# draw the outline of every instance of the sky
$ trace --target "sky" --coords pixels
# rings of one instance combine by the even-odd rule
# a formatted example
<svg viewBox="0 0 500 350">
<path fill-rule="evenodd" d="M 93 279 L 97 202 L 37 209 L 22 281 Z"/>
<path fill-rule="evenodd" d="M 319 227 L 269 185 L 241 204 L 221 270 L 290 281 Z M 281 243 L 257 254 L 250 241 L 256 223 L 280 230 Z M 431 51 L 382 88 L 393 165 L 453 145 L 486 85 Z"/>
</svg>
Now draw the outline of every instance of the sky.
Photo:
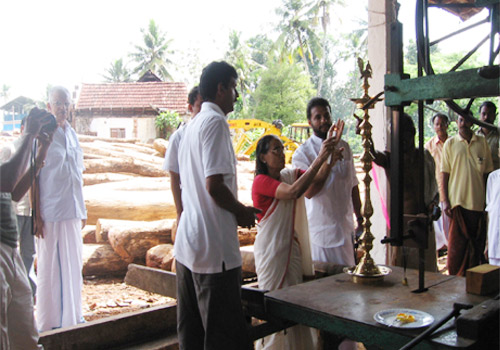
<svg viewBox="0 0 500 350">
<path fill-rule="evenodd" d="M 186 73 L 185 63 L 194 60 L 201 67 L 214 60 L 221 60 L 227 48 L 228 33 L 232 30 L 241 31 L 243 40 L 263 32 L 275 38 L 274 29 L 279 20 L 274 10 L 281 4 L 281 0 L 255 0 L 249 1 L 227 0 L 186 0 L 182 1 L 164 0 L 98 0 L 5 0 L 0 3 L 0 43 L 2 50 L 0 57 L 0 87 L 4 84 L 10 86 L 10 99 L 22 95 L 36 99 L 43 99 L 47 84 L 67 86 L 70 90 L 82 83 L 96 83 L 103 82 L 102 76 L 114 60 L 121 58 L 127 59 L 128 53 L 132 52 L 135 44 L 141 44 L 141 28 L 147 28 L 150 19 L 154 19 L 161 29 L 171 38 L 176 62 L 182 63 L 172 71 L 175 81 L 185 81 L 190 86 L 193 82 L 193 77 Z M 365 8 L 368 0 L 346 1 L 348 7 L 332 15 L 332 31 L 349 31 L 359 18 L 367 19 Z M 405 41 L 414 37 L 414 0 L 401 0 L 400 18 L 405 28 Z M 437 21 L 444 29 L 461 24 L 458 18 L 438 10 Z"/>
</svg>

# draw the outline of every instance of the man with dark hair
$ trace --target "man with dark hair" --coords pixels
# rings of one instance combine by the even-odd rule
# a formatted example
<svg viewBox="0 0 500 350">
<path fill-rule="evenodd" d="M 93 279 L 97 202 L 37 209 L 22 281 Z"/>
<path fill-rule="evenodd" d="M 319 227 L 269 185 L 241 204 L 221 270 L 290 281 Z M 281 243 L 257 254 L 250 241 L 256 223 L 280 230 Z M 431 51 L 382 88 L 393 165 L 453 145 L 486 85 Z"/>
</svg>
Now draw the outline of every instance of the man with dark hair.
<svg viewBox="0 0 500 350">
<path fill-rule="evenodd" d="M 171 189 L 173 196 L 177 214 L 177 225 L 178 225 L 181 214 L 183 210 L 181 196 L 181 188 L 179 171 L 178 152 L 179 147 L 186 125 L 184 124 L 179 127 L 170 137 L 163 165 L 163 169 L 169 172 L 171 184 Z M 193 119 L 199 112 L 201 108 L 202 100 L 201 96 L 199 92 L 199 86 L 193 87 L 188 95 L 188 109 L 191 114 L 191 119 Z M 175 241 L 175 230 L 172 230 L 172 241 Z"/>
<path fill-rule="evenodd" d="M 355 265 L 354 249 L 353 242 L 355 231 L 362 225 L 361 204 L 355 168 L 351 149 L 348 143 L 340 138 L 337 148 L 344 148 L 343 157 L 334 164 L 325 165 L 321 168 L 312 184 L 305 193 L 312 259 L 318 261 L 350 266 Z M 330 105 L 326 99 L 317 97 L 310 100 L 306 110 L 308 122 L 314 133 L 308 140 L 295 151 L 292 160 L 293 166 L 306 171 L 317 156 L 332 124 Z M 341 349 L 357 349 L 356 341 L 344 340 L 341 345 Z M 337 342 L 330 337 L 332 336 L 322 333 L 323 341 L 329 343 Z M 355 225 L 353 217 L 355 213 L 358 222 Z"/>
<path fill-rule="evenodd" d="M 49 115 L 46 111 L 34 108 L 27 117 L 25 132 L 21 135 L 17 149 L 10 159 L 0 166 L 0 303 L 0 349 L 14 349 L 33 350 L 42 348 L 38 343 L 38 333 L 33 313 L 33 301 L 32 294 L 26 274 L 25 268 L 17 249 L 18 235 L 15 212 L 12 203 L 12 199 L 19 201 L 26 193 L 31 185 L 33 179 L 44 165 L 44 160 L 51 141 L 51 134 L 45 131 L 41 132 L 43 125 L 47 125 Z M 35 137 L 39 139 L 40 144 L 34 164 L 27 170 L 29 157 Z"/>
<path fill-rule="evenodd" d="M 237 74 L 233 67 L 225 62 L 213 62 L 203 69 L 200 81 L 200 92 L 204 101 L 199 114 L 187 126 L 179 150 L 180 178 L 183 185 L 182 198 L 183 210 L 180 220 L 175 243 L 177 286 L 177 298 L 178 336 L 181 349 L 229 349 L 248 349 L 252 348 L 247 331 L 241 304 L 241 258 L 237 233 L 237 226 L 249 227 L 254 226 L 257 209 L 245 206 L 237 200 L 236 169 L 236 160 L 231 141 L 226 115 L 231 112 L 238 95 L 236 88 Z"/>
<path fill-rule="evenodd" d="M 457 122 L 459 130 L 458 134 L 448 139 L 444 144 L 441 165 L 441 170 L 443 179 L 444 199 L 444 213 L 451 218 L 448 245 L 448 270 L 450 275 L 459 275 L 464 276 L 467 269 L 480 264 L 485 261 L 484 252 L 486 236 L 485 210 L 485 193 L 486 177 L 493 169 L 490 149 L 484 137 L 474 134 L 471 129 L 472 122 L 459 115 Z"/>
<path fill-rule="evenodd" d="M 424 146 L 431 154 L 434 159 L 435 165 L 435 176 L 439 191 L 439 198 L 441 211 L 443 211 L 444 196 L 441 172 L 440 168 L 442 152 L 444 144 L 448 137 L 447 131 L 449 123 L 448 118 L 446 115 L 439 113 L 432 117 L 431 119 L 436 135 L 429 140 Z M 449 219 L 447 215 L 441 215 L 439 219 L 433 222 L 436 239 L 436 250 L 445 249 L 448 244 Z"/>
<path fill-rule="evenodd" d="M 488 144 L 491 151 L 491 155 L 493 164 L 494 171 L 495 170 L 500 168 L 500 135 L 498 130 L 493 130 L 482 127 L 477 131 L 477 134 L 483 136 Z M 496 108 L 495 104 L 491 101 L 487 101 L 482 103 L 479 109 L 480 117 L 482 121 L 492 124 L 494 124 L 497 115 Z"/>
</svg>

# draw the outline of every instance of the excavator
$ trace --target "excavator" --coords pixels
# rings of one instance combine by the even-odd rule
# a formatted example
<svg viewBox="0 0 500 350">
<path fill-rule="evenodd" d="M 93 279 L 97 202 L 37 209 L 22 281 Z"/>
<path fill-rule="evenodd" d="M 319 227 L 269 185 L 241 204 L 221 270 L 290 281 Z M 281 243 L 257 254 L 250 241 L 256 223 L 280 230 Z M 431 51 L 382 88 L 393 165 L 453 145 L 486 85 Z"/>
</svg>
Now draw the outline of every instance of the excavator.
<svg viewBox="0 0 500 350">
<path fill-rule="evenodd" d="M 309 136 L 310 132 L 305 130 L 310 126 L 306 123 L 296 123 L 291 125 L 290 130 L 290 136 L 300 134 L 296 131 L 300 131 L 301 136 L 297 141 L 293 138 L 282 135 L 283 124 L 280 120 L 276 120 L 270 123 L 256 119 L 236 119 L 228 121 L 229 126 L 233 131 L 233 146 L 236 154 L 250 156 L 255 150 L 257 145 L 258 139 L 254 141 L 247 135 L 247 131 L 254 129 L 265 129 L 261 136 L 270 135 L 270 134 L 278 136 L 284 143 L 286 163 L 290 164 L 294 152 L 300 145 Z M 307 137 L 301 137 L 306 134 L 307 132 Z"/>
</svg>

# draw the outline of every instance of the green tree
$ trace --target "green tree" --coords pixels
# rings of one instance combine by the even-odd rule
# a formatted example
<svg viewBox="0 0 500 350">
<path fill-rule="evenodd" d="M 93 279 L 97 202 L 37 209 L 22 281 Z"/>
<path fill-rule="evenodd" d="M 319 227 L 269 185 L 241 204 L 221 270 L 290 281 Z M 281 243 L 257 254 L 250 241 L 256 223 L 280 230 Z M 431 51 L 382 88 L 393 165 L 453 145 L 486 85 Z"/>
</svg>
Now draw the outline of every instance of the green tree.
<svg viewBox="0 0 500 350">
<path fill-rule="evenodd" d="M 281 17 L 281 20 L 278 26 L 278 30 L 280 34 L 276 42 L 278 48 L 280 52 L 281 61 L 287 58 L 288 62 L 293 63 L 297 54 L 300 57 L 304 65 L 306 72 L 310 77 L 310 65 L 314 64 L 315 57 L 322 55 L 320 39 L 315 30 L 314 19 L 307 4 L 300 0 L 284 0 L 283 7 L 276 10 Z"/>
<path fill-rule="evenodd" d="M 106 74 L 102 76 L 106 82 L 131 82 L 131 73 L 124 63 L 122 57 L 121 59 L 116 60 L 110 64 L 110 67 L 106 70 Z"/>
<path fill-rule="evenodd" d="M 168 66 L 172 63 L 169 57 L 174 52 L 168 49 L 172 42 L 172 39 L 167 39 L 165 33 L 162 32 L 154 20 L 150 20 L 149 25 L 147 30 L 142 27 L 141 32 L 143 35 L 143 46 L 135 45 L 136 52 L 130 54 L 130 57 L 138 64 L 135 68 L 133 72 L 142 75 L 151 69 L 151 71 L 165 80 L 173 80 L 168 70 Z"/>
<path fill-rule="evenodd" d="M 256 67 L 256 63 L 252 60 L 250 50 L 247 44 L 240 39 L 241 33 L 235 31 L 231 31 L 229 37 L 229 47 L 225 55 L 225 60 L 235 68 L 238 75 L 239 92 L 241 99 L 243 113 L 248 109 L 247 100 L 248 96 L 251 91 L 252 84 L 251 73 Z"/>
<path fill-rule="evenodd" d="M 254 94 L 256 104 L 252 111 L 253 118 L 270 122 L 279 119 L 286 125 L 305 119 L 306 105 L 311 96 L 315 96 L 315 91 L 309 77 L 300 65 L 285 62 L 281 63 L 274 63 L 266 70 L 262 73 L 261 80 Z"/>
</svg>

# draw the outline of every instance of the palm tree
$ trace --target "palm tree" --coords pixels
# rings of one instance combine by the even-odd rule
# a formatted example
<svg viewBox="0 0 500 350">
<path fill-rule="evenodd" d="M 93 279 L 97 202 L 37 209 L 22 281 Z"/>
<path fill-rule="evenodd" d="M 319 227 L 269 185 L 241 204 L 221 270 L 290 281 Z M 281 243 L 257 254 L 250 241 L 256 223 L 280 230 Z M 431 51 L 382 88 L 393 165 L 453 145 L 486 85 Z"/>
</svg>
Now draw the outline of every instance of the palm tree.
<svg viewBox="0 0 500 350">
<path fill-rule="evenodd" d="M 166 80 L 173 80 L 166 67 L 172 63 L 168 56 L 174 53 L 169 48 L 172 42 L 172 39 L 167 39 L 164 33 L 160 30 L 158 25 L 152 20 L 150 20 L 148 30 L 142 29 L 140 30 L 143 35 L 144 46 L 135 45 L 136 52 L 130 54 L 130 56 L 134 61 L 138 63 L 137 67 L 134 69 L 134 73 L 138 73 L 141 76 L 149 70 Z"/>
<path fill-rule="evenodd" d="M 278 38 L 277 43 L 281 52 L 281 57 L 287 56 L 290 63 L 294 61 L 294 57 L 297 53 L 302 60 L 308 75 L 311 76 L 309 66 L 309 64 L 313 65 L 315 57 L 320 57 L 322 54 L 320 42 L 319 38 L 314 29 L 314 18 L 311 14 L 310 8 L 310 4 L 305 3 L 301 0 L 284 0 L 284 8 L 277 9 L 277 13 L 283 17 L 278 27 L 281 33 Z"/>
<path fill-rule="evenodd" d="M 251 73 L 258 65 L 252 60 L 250 51 L 248 45 L 242 42 L 240 37 L 241 33 L 234 31 L 230 31 L 229 40 L 229 48 L 225 55 L 225 60 L 236 69 L 238 76 L 239 88 L 244 110 L 247 108 L 247 99 L 246 95 L 250 92 L 251 86 Z"/>
<path fill-rule="evenodd" d="M 328 53 L 327 44 L 328 46 L 327 33 L 328 27 L 330 23 L 330 6 L 334 4 L 344 5 L 343 0 L 317 0 L 312 4 L 310 12 L 313 14 L 314 21 L 315 23 L 320 22 L 323 31 L 322 32 L 321 44 L 322 50 L 322 55 L 320 63 L 320 70 L 317 89 L 318 95 L 321 92 L 323 84 L 324 78 L 325 66 L 327 58 L 327 51 Z"/>
<path fill-rule="evenodd" d="M 102 75 L 106 82 L 131 82 L 131 73 L 128 69 L 123 63 L 123 59 L 121 58 L 111 63 L 110 67 L 106 71 L 107 75 Z"/>
</svg>

